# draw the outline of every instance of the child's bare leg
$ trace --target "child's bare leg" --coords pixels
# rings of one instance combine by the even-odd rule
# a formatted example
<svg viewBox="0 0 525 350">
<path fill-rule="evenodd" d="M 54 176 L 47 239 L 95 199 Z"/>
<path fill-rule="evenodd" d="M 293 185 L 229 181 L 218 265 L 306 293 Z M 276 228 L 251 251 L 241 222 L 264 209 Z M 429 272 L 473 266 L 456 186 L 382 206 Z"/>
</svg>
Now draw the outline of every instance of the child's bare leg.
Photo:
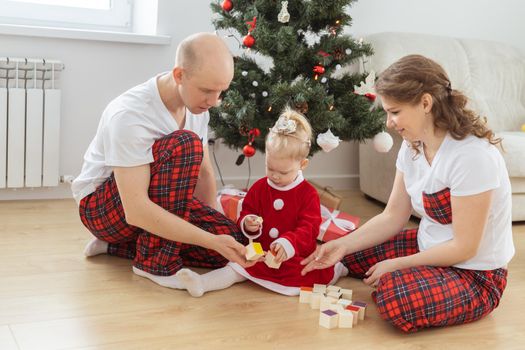
<svg viewBox="0 0 525 350">
<path fill-rule="evenodd" d="M 184 268 L 178 271 L 175 275 L 193 297 L 200 297 L 205 293 L 211 291 L 225 289 L 236 283 L 246 280 L 246 278 L 234 271 L 231 267 L 227 265 L 225 267 L 200 275 L 189 269 Z"/>
</svg>

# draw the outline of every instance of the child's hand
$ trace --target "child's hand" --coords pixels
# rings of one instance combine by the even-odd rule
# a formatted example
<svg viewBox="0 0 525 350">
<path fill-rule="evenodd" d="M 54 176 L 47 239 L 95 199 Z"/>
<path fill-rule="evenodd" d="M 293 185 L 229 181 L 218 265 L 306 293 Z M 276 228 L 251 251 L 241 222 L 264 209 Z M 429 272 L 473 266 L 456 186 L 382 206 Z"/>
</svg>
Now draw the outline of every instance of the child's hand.
<svg viewBox="0 0 525 350">
<path fill-rule="evenodd" d="M 245 231 L 254 232 L 258 232 L 262 224 L 262 218 L 256 215 L 250 214 L 245 217 L 244 224 Z"/>
<path fill-rule="evenodd" d="M 280 243 L 272 243 L 270 246 L 270 248 L 273 254 L 276 258 L 275 257 L 275 262 L 280 263 L 286 260 L 287 260 L 287 255 L 285 250 Z"/>
</svg>

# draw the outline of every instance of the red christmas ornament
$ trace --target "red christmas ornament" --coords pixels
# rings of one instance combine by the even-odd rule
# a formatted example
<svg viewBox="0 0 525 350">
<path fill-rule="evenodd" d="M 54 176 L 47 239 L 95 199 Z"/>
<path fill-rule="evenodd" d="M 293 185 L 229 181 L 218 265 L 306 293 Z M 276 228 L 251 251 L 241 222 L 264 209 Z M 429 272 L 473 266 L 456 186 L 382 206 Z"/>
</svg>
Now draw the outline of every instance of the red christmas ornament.
<svg viewBox="0 0 525 350">
<path fill-rule="evenodd" d="M 325 70 L 325 68 L 321 65 L 316 65 L 315 67 L 314 65 L 313 71 L 314 73 L 319 74 L 324 74 Z"/>
<path fill-rule="evenodd" d="M 243 154 L 247 157 L 253 157 L 256 152 L 255 148 L 249 143 L 243 147 Z"/>
<path fill-rule="evenodd" d="M 261 133 L 259 129 L 258 128 L 254 128 L 249 131 L 249 135 L 255 137 L 259 137 Z"/>
<path fill-rule="evenodd" d="M 366 93 L 364 96 L 370 100 L 372 102 L 374 102 L 376 98 L 376 95 L 372 93 Z"/>
<path fill-rule="evenodd" d="M 224 11 L 229 12 L 233 9 L 233 4 L 231 0 L 224 0 L 221 6 Z"/>
<path fill-rule="evenodd" d="M 244 37 L 243 42 L 243 43 L 246 47 L 250 48 L 255 44 L 255 40 L 253 36 L 249 33 Z"/>
</svg>

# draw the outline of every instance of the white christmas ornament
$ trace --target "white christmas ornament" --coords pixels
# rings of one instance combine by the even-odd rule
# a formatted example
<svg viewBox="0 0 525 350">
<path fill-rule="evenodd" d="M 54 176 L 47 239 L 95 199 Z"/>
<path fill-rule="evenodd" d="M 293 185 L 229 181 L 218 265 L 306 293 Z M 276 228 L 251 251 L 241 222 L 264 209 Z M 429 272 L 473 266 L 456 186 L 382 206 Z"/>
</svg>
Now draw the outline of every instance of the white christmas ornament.
<svg viewBox="0 0 525 350">
<path fill-rule="evenodd" d="M 281 3 L 282 7 L 278 15 L 278 21 L 282 23 L 288 23 L 290 19 L 290 15 L 287 9 L 288 1 L 282 1 Z"/>
<path fill-rule="evenodd" d="M 329 152 L 337 147 L 341 141 L 338 137 L 333 134 L 329 128 L 325 133 L 319 134 L 317 137 L 317 144 L 322 148 L 324 152 Z"/>
<path fill-rule="evenodd" d="M 256 81 L 253 81 L 252 84 L 255 88 L 256 87 L 260 84 Z"/>
<path fill-rule="evenodd" d="M 242 71 L 241 75 L 242 73 L 242 76 L 246 77 L 248 74 L 248 72 L 246 71 Z"/>
<path fill-rule="evenodd" d="M 365 82 L 361 82 L 359 87 L 354 85 L 354 92 L 357 94 L 361 95 L 365 95 L 370 94 L 375 96 L 375 91 L 374 87 L 375 81 L 375 73 L 372 69 L 369 74 L 365 79 Z"/>
<path fill-rule="evenodd" d="M 261 93 L 263 97 L 267 97 L 268 96 L 268 92 L 266 91 L 264 91 Z"/>
<path fill-rule="evenodd" d="M 373 143 L 374 149 L 378 152 L 384 153 L 389 152 L 393 145 L 393 140 L 390 134 L 386 132 L 383 131 L 375 135 L 372 141 Z"/>
<path fill-rule="evenodd" d="M 323 84 L 327 82 L 327 78 L 325 77 L 324 76 L 321 80 L 321 84 L 322 82 Z"/>
</svg>

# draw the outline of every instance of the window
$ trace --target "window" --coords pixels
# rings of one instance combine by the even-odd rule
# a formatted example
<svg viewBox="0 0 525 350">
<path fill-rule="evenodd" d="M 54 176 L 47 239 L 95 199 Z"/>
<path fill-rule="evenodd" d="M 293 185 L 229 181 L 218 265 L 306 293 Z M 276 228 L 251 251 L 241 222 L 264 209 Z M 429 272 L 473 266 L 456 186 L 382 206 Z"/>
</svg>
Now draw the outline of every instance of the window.
<svg viewBox="0 0 525 350">
<path fill-rule="evenodd" d="M 132 26 L 132 0 L 0 0 L 0 23 L 11 24 L 73 28 L 107 30 L 131 32 Z"/>
</svg>

